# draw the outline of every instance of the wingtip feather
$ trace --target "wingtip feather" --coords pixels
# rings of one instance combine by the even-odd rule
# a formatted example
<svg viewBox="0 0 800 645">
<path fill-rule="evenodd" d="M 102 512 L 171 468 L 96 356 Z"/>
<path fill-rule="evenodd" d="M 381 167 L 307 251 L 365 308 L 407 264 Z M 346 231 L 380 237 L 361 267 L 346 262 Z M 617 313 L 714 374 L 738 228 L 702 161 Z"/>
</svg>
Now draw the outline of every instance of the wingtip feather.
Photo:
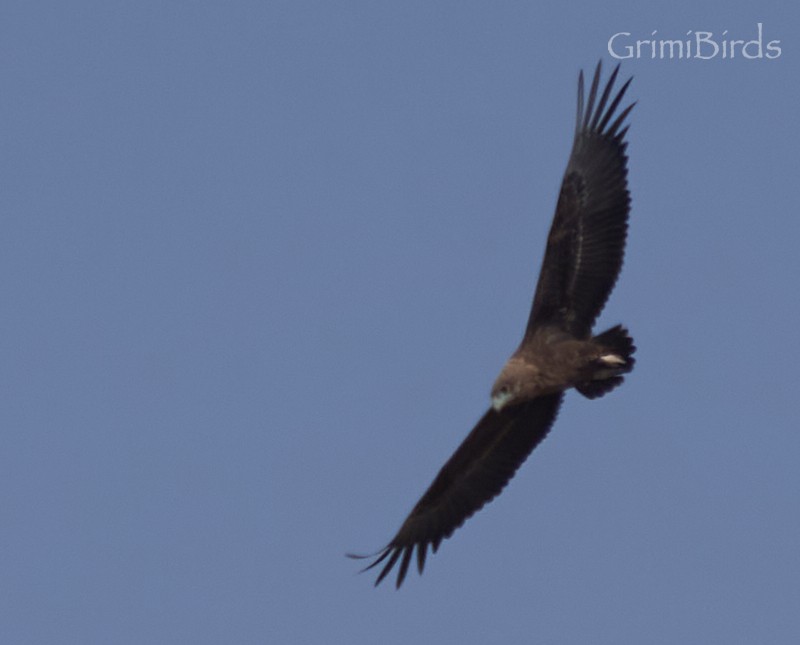
<svg viewBox="0 0 800 645">
<path fill-rule="evenodd" d="M 392 569 L 402 553 L 402 549 L 396 548 L 387 548 L 386 555 L 391 554 L 391 556 L 379 575 L 374 584 L 376 588 Z M 386 556 L 382 556 L 379 560 L 374 563 L 369 568 L 378 564 Z"/>
<path fill-rule="evenodd" d="M 396 589 L 399 589 L 405 579 L 413 552 L 413 545 L 406 547 L 403 551 L 403 556 L 399 568 L 396 584 Z"/>
</svg>

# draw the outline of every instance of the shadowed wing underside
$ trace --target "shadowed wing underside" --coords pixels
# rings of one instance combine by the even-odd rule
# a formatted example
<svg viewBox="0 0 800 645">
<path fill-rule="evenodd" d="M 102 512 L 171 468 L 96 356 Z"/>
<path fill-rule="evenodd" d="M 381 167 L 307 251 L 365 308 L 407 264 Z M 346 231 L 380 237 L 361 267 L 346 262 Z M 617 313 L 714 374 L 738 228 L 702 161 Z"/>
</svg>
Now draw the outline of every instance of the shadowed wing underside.
<svg viewBox="0 0 800 645">
<path fill-rule="evenodd" d="M 500 412 L 489 409 L 441 470 L 429 488 L 416 505 L 392 541 L 377 555 L 377 559 L 364 570 L 371 569 L 386 560 L 375 584 L 379 584 L 399 560 L 400 564 L 396 585 L 398 589 L 405 577 L 415 548 L 417 565 L 421 574 L 429 545 L 434 553 L 443 539 L 449 537 L 467 519 L 499 494 L 531 452 L 547 434 L 557 414 L 563 395 L 558 392 Z"/>
<path fill-rule="evenodd" d="M 619 66 L 615 69 L 598 99 L 601 67 L 598 63 L 589 93 L 588 104 L 584 106 L 584 84 L 582 71 L 579 77 L 576 127 L 572 150 L 564 176 L 525 335 L 527 340 L 540 325 L 554 324 L 579 337 L 587 336 L 604 305 L 618 277 L 622 264 L 627 233 L 630 199 L 627 187 L 627 164 L 624 120 L 636 103 L 628 105 L 619 115 L 615 114 L 631 81 L 627 81 L 609 103 Z"/>
</svg>

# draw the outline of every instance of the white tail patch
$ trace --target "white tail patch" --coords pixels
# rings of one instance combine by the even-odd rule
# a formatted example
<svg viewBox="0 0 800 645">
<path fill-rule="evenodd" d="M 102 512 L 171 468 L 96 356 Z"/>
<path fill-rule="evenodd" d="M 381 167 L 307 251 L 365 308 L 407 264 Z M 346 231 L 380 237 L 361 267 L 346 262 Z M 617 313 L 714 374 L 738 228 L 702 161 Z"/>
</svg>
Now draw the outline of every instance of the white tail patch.
<svg viewBox="0 0 800 645">
<path fill-rule="evenodd" d="M 600 356 L 599 360 L 607 365 L 612 366 L 618 366 L 625 365 L 626 361 L 618 355 L 614 354 L 608 354 Z"/>
</svg>

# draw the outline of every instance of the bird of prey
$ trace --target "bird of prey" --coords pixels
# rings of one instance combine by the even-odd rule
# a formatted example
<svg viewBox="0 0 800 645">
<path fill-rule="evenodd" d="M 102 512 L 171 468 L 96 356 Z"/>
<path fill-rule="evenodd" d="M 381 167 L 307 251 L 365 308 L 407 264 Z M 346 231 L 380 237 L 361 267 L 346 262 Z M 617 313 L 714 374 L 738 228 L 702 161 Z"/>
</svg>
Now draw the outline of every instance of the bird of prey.
<svg viewBox="0 0 800 645">
<path fill-rule="evenodd" d="M 632 78 L 611 97 L 619 69 L 617 65 L 600 94 L 601 67 L 598 63 L 585 104 L 583 73 L 579 73 L 576 123 L 572 149 L 562 183 L 530 314 L 521 344 L 505 364 L 491 390 L 491 406 L 449 459 L 387 546 L 373 556 L 351 556 L 355 558 L 377 558 L 365 570 L 384 564 L 374 584 L 378 585 L 399 561 L 396 588 L 404 582 L 415 548 L 417 567 L 422 574 L 429 546 L 435 553 L 443 539 L 451 536 L 469 517 L 498 495 L 552 426 L 566 390 L 572 388 L 591 400 L 616 388 L 634 365 L 634 344 L 626 329 L 619 325 L 593 336 L 591 331 L 617 279 L 623 262 L 630 206 L 624 121 L 635 104 L 617 112 Z"/>
</svg>

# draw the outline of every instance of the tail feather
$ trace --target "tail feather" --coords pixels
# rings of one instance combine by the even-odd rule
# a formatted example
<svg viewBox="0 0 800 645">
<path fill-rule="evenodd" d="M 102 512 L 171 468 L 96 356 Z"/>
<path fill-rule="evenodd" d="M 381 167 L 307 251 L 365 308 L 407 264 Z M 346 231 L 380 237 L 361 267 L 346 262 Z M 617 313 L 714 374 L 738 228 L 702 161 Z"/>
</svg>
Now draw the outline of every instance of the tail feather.
<svg viewBox="0 0 800 645">
<path fill-rule="evenodd" d="M 587 398 L 592 399 L 600 397 L 617 387 L 624 381 L 622 374 L 630 373 L 636 361 L 632 356 L 636 350 L 633 340 L 626 328 L 618 325 L 596 336 L 592 340 L 604 353 L 598 360 L 597 371 L 592 379 L 576 385 L 576 389 Z"/>
</svg>

